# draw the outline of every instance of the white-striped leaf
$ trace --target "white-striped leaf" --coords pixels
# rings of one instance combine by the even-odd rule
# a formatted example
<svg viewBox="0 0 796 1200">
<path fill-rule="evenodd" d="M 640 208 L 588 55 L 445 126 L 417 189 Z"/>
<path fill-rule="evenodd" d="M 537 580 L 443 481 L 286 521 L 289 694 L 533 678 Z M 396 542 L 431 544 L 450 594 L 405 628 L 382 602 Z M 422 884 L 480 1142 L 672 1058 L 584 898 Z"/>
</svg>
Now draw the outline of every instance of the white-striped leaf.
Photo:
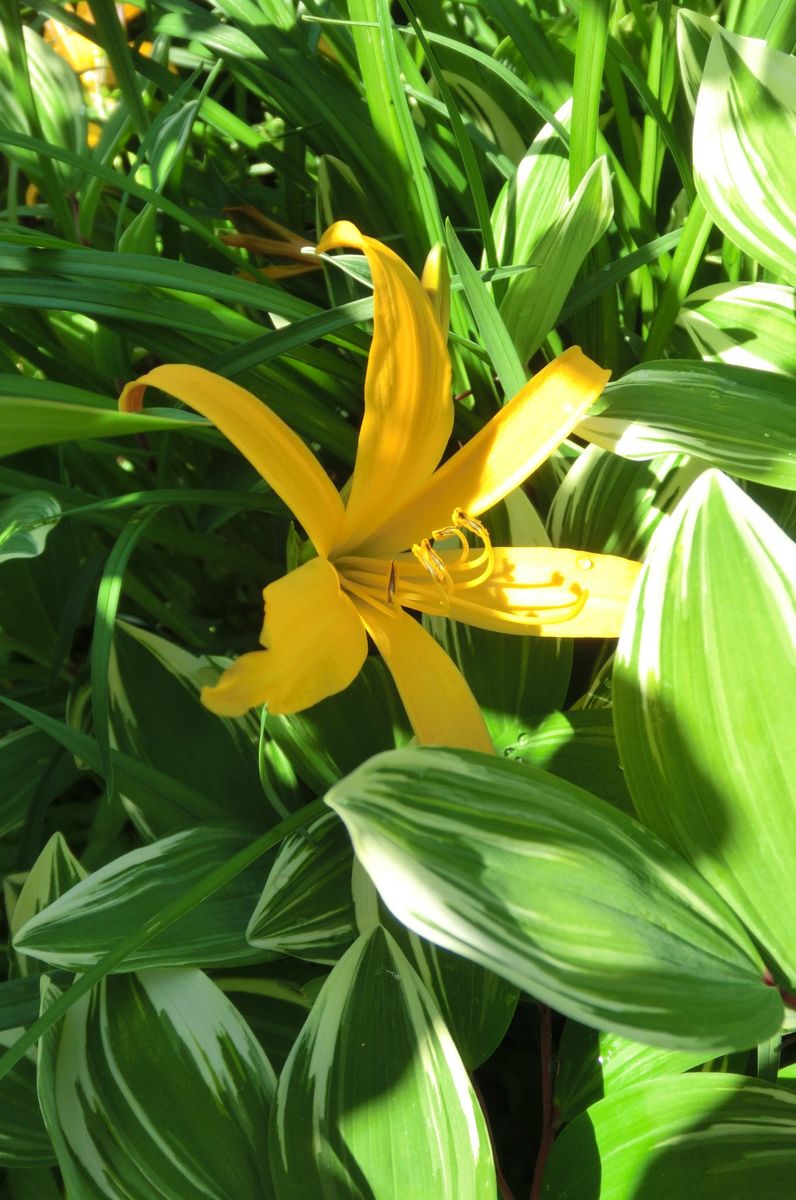
<svg viewBox="0 0 796 1200">
<path fill-rule="evenodd" d="M 718 25 L 707 16 L 687 9 L 676 9 L 676 31 L 678 58 L 683 91 L 692 114 L 696 106 L 697 97 L 711 41 L 718 31 Z"/>
<path fill-rule="evenodd" d="M 200 970 L 171 970 L 108 977 L 49 1030 L 41 1043 L 38 1084 L 41 1107 L 70 1196 L 82 1200 L 183 1200 L 190 1196 L 210 1200 L 271 1200 L 275 1195 L 271 1185 L 265 1136 L 276 1080 L 261 1047 L 233 1006 Z M 51 984 L 44 994 L 44 1007 L 59 993 Z"/>
<path fill-rule="evenodd" d="M 253 840 L 256 833 L 247 828 L 209 825 L 171 836 L 122 856 L 91 874 L 23 925 L 15 937 L 15 948 L 34 958 L 75 971 L 83 971 L 116 944 Z M 234 880 L 127 957 L 119 969 L 124 971 L 157 966 L 222 966 L 264 961 L 274 956 L 246 942 L 246 924 L 262 887 L 263 865 L 259 861 L 236 876 Z"/>
<path fill-rule="evenodd" d="M 269 951 L 321 963 L 334 963 L 357 936 L 351 888 L 352 852 L 349 838 L 339 819 L 333 813 L 325 813 L 299 833 L 288 837 L 281 845 L 249 923 L 246 935 L 251 944 Z"/>
<path fill-rule="evenodd" d="M 796 489 L 796 399 L 792 383 L 778 374 L 718 363 L 670 360 L 633 369 L 620 380 L 607 386 L 598 414 L 582 421 L 576 431 L 585 439 L 628 459 L 646 460 L 668 452 L 688 453 L 739 477 L 778 487 Z"/>
<path fill-rule="evenodd" d="M 679 1200 L 690 1195 L 702 1200 L 748 1200 L 750 1194 L 783 1198 L 792 1194 L 796 1159 L 796 1094 L 768 1083 L 740 1075 L 695 1073 L 641 1082 L 597 1103 L 566 1127 L 554 1144 L 545 1171 L 543 1189 L 546 1200 L 581 1200 L 593 1196 L 605 1200 Z"/>
<path fill-rule="evenodd" d="M 57 831 L 48 841 L 24 881 L 12 911 L 7 913 L 12 939 L 26 923 L 83 879 L 87 874 L 71 852 L 63 836 Z M 35 974 L 43 969 L 40 963 L 18 951 L 16 958 L 20 975 Z"/>
<path fill-rule="evenodd" d="M 386 909 L 382 909 L 385 924 L 439 1007 L 444 1022 L 468 1071 L 474 1070 L 490 1057 L 501 1043 L 515 1013 L 519 997 L 518 989 L 504 979 L 470 960 L 450 952 L 411 932 L 398 922 Z"/>
<path fill-rule="evenodd" d="M 559 1067 L 555 1085 L 555 1098 L 561 1121 L 568 1122 L 603 1097 L 630 1085 L 663 1075 L 677 1075 L 704 1063 L 708 1057 L 704 1052 L 669 1050 L 644 1044 L 610 1033 L 589 1028 L 569 1020 L 565 1025 L 558 1047 L 557 1058 Z"/>
<path fill-rule="evenodd" d="M 615 715 L 619 745 L 629 787 L 642 820 L 686 856 L 728 901 L 763 947 L 774 975 L 796 986 L 796 961 L 791 916 L 796 906 L 796 832 L 793 821 L 796 793 L 796 545 L 731 480 L 709 471 L 697 481 L 672 520 L 655 538 L 619 644 L 614 675 Z"/>
<path fill-rule="evenodd" d="M 515 258 L 512 265 L 530 264 L 534 269 L 513 277 L 500 308 L 500 314 L 513 341 L 520 359 L 525 362 L 534 354 L 554 325 L 586 255 L 607 229 L 613 214 L 613 200 L 609 168 L 605 157 L 600 157 L 590 167 L 573 196 L 562 208 L 543 235 L 535 243 L 526 259 Z"/>
<path fill-rule="evenodd" d="M 796 376 L 796 288 L 759 281 L 752 284 L 717 284 L 702 289 L 688 296 L 679 314 L 678 322 L 688 333 L 703 359 Z"/>
<path fill-rule="evenodd" d="M 697 99 L 694 124 L 693 157 L 697 192 L 714 222 L 736 245 L 790 283 L 796 283 L 796 164 L 787 149 L 796 142 L 796 59 L 771 48 L 762 40 L 737 36 L 720 30 L 711 42 Z"/>
<path fill-rule="evenodd" d="M 36 1091 L 36 1059 L 34 1050 L 30 1050 L 0 1081 L 0 1166 L 22 1169 L 55 1163 L 55 1154 L 41 1114 Z M 25 1031 L 22 1027 L 0 1030 L 0 1051 L 12 1046 Z"/>
<path fill-rule="evenodd" d="M 59 503 L 54 497 L 42 492 L 30 492 L 13 497 L 0 505 L 0 563 L 10 559 L 36 557 L 44 550 L 47 536 L 56 523 L 61 510 Z"/>
<path fill-rule="evenodd" d="M 572 464 L 554 497 L 548 516 L 548 527 L 554 545 L 640 559 L 656 527 L 676 505 L 695 478 L 704 468 L 704 463 L 678 454 L 661 455 L 642 465 L 595 446 L 587 446 Z"/>
<path fill-rule="evenodd" d="M 422 748 L 379 755 L 332 789 L 326 799 L 348 825 L 356 853 L 390 911 L 412 930 L 495 971 L 542 1001 L 583 1022 L 663 1046 L 721 1051 L 755 1044 L 780 1028 L 783 1009 L 778 995 L 764 983 L 764 965 L 751 940 L 727 906 L 686 861 L 626 815 L 571 784 L 534 768 L 475 753 Z"/>
<path fill-rule="evenodd" d="M 491 1152 L 484 1121 L 464 1067 L 433 1000 L 390 935 L 379 925 L 356 941 L 331 972 L 281 1074 L 271 1122 L 271 1169 L 278 1200 L 395 1200 L 400 1196 L 439 1200 L 495 1200 L 496 1184 Z"/>
</svg>

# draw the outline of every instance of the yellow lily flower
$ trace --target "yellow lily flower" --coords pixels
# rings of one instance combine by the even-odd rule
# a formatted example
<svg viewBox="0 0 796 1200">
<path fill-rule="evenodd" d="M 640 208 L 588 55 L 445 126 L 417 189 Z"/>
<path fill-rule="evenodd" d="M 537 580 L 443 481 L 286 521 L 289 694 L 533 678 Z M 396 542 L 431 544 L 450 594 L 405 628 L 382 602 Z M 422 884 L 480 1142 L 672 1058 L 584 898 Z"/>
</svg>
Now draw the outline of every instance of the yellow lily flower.
<svg viewBox="0 0 796 1200">
<path fill-rule="evenodd" d="M 122 410 L 139 411 L 148 385 L 170 393 L 213 422 L 292 510 L 318 554 L 263 590 L 264 617 L 259 650 L 241 655 L 202 696 L 203 704 L 222 716 L 236 716 L 264 702 L 273 713 L 292 713 L 310 706 L 350 685 L 364 663 L 369 633 L 392 673 L 419 742 L 492 751 L 483 716 L 464 678 L 433 637 L 406 610 L 443 615 L 489 630 L 546 636 L 616 637 L 639 564 L 617 557 L 546 547 L 494 547 L 479 515 L 510 493 L 565 439 L 602 391 L 609 374 L 573 347 L 533 377 L 478 434 L 439 467 L 453 424 L 450 365 L 442 329 L 422 284 L 394 252 L 347 222 L 337 222 L 322 236 L 317 253 L 345 247 L 360 249 L 369 260 L 374 290 L 374 329 L 365 382 L 365 407 L 355 465 L 346 503 L 305 443 L 259 399 L 233 382 L 193 365 L 162 365 L 128 385 L 119 400 Z"/>
</svg>

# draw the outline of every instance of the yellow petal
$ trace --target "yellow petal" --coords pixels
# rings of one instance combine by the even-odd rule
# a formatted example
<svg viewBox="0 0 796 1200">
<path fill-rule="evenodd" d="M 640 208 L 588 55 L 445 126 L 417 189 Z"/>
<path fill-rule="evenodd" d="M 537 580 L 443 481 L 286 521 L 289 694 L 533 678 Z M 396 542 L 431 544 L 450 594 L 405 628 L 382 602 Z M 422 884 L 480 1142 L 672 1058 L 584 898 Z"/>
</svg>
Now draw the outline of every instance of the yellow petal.
<svg viewBox="0 0 796 1200">
<path fill-rule="evenodd" d="M 140 411 L 145 387 L 152 386 L 169 393 L 210 420 L 237 448 L 292 511 L 321 555 L 326 555 L 336 536 L 343 517 L 342 502 L 332 482 L 304 442 L 274 413 L 251 393 L 227 379 L 194 365 L 162 365 L 127 385 L 121 395 L 118 406 L 124 411 Z"/>
<path fill-rule="evenodd" d="M 413 729 L 420 743 L 493 752 L 493 747 L 481 711 L 467 683 L 452 661 L 430 634 L 415 620 L 397 607 L 390 616 L 363 600 L 355 599 L 355 603 L 369 632 L 392 674 Z"/>
<path fill-rule="evenodd" d="M 551 547 L 517 548 L 495 547 L 495 568 L 488 581 L 470 589 L 458 591 L 451 599 L 449 617 L 487 630 L 540 636 L 613 638 L 619 635 L 629 597 L 642 564 L 619 557 Z"/>
<path fill-rule="evenodd" d="M 393 511 L 357 549 L 358 553 L 375 556 L 396 554 L 449 522 L 454 509 L 460 508 L 474 517 L 501 500 L 537 468 L 568 435 L 601 393 L 610 375 L 573 346 L 535 375 L 503 409 L 399 508 Z"/>
<path fill-rule="evenodd" d="M 348 246 L 364 251 L 369 261 L 374 287 L 374 330 L 365 383 L 365 409 L 346 517 L 334 553 L 344 553 L 356 546 L 369 532 L 428 479 L 441 458 L 452 429 L 453 407 L 450 392 L 450 365 L 442 332 L 430 301 L 419 280 L 393 251 L 363 234 L 350 222 L 338 222 L 329 228 L 317 246 L 318 253 Z"/>
<path fill-rule="evenodd" d="M 202 689 L 201 702 L 220 716 L 240 716 L 250 707 L 266 703 L 271 713 L 293 713 L 309 707 L 348 686 L 359 672 L 367 654 L 367 638 L 361 618 L 348 596 L 341 591 L 338 574 L 326 559 L 315 558 L 265 588 L 263 594 L 265 616 L 260 641 L 265 649 L 242 655 L 224 672 L 216 686 Z"/>
</svg>

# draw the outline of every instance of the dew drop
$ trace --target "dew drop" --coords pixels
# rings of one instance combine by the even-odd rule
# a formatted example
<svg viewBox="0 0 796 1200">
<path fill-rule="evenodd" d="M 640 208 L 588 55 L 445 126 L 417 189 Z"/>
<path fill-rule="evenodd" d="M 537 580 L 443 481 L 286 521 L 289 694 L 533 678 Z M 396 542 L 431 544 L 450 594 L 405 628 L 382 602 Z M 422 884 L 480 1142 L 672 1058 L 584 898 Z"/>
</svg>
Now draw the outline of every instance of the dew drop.
<svg viewBox="0 0 796 1200">
<path fill-rule="evenodd" d="M 590 570 L 594 567 L 594 562 L 591 558 L 585 557 L 581 557 L 577 559 L 576 564 L 578 568 L 585 571 Z"/>
</svg>

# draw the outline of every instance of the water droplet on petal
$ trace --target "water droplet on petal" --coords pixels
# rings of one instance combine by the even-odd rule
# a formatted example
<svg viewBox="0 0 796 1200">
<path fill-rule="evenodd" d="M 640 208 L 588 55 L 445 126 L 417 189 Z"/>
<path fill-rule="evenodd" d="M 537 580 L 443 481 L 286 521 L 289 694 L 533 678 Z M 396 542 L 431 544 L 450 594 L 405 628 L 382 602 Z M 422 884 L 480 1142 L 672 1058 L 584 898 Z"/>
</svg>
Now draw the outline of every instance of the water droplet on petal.
<svg viewBox="0 0 796 1200">
<path fill-rule="evenodd" d="M 586 571 L 591 570 L 594 566 L 594 562 L 591 558 L 583 556 L 577 559 L 576 564 L 579 569 Z"/>
</svg>

